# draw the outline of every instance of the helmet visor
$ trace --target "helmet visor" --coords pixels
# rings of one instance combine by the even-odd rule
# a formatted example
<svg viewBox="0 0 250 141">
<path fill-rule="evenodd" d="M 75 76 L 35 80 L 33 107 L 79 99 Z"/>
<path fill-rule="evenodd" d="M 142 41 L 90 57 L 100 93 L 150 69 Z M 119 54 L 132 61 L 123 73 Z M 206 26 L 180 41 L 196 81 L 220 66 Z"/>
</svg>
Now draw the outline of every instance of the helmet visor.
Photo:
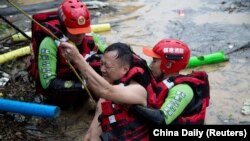
<svg viewBox="0 0 250 141">
<path fill-rule="evenodd" d="M 91 32 L 91 28 L 89 25 L 88 27 L 74 28 L 72 28 L 66 27 L 68 32 L 72 34 L 82 34 Z"/>
<path fill-rule="evenodd" d="M 153 50 L 152 48 L 143 48 L 143 53 L 148 56 L 151 57 L 155 58 L 159 58 L 160 59 L 161 58 L 160 55 L 156 54 Z"/>
</svg>

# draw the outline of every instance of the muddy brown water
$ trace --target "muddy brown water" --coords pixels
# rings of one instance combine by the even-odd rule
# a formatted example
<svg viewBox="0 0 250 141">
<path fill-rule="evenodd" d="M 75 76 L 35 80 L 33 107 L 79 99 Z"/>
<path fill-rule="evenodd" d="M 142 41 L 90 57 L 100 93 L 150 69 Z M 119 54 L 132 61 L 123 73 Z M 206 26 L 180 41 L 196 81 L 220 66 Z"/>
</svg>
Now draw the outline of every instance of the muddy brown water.
<svg viewBox="0 0 250 141">
<path fill-rule="evenodd" d="M 100 33 L 105 39 L 108 45 L 115 42 L 124 42 L 130 44 L 134 51 L 144 58 L 149 62 L 151 59 L 142 54 L 142 47 L 151 47 L 161 39 L 170 37 L 180 39 L 188 44 L 192 51 L 193 56 L 203 55 L 213 53 L 222 50 L 227 53 L 240 47 L 250 42 L 250 2 L 246 1 L 237 1 L 238 3 L 232 0 L 225 1 L 209 0 L 211 1 L 197 0 L 182 1 L 162 0 L 133 0 L 129 1 L 121 0 L 108 0 L 110 6 L 115 7 L 117 11 L 101 15 L 98 19 L 94 19 L 96 23 L 112 23 L 111 31 Z M 245 100 L 250 99 L 249 88 L 250 84 L 249 69 L 250 71 L 249 55 L 250 51 L 248 47 L 232 53 L 228 55 L 230 59 L 229 61 L 222 63 L 210 65 L 184 70 L 183 73 L 188 73 L 194 70 L 203 70 L 207 72 L 209 76 L 211 92 L 210 104 L 207 110 L 206 119 L 206 124 L 250 124 L 250 115 L 243 115 L 241 112 L 242 105 Z M 57 135 L 48 135 L 46 140 L 81 140 L 83 137 L 91 121 L 93 114 L 88 114 L 90 105 L 87 102 L 83 107 L 76 111 L 63 111 L 57 121 L 61 133 Z M 185 15 L 180 15 L 181 11 Z"/>
</svg>

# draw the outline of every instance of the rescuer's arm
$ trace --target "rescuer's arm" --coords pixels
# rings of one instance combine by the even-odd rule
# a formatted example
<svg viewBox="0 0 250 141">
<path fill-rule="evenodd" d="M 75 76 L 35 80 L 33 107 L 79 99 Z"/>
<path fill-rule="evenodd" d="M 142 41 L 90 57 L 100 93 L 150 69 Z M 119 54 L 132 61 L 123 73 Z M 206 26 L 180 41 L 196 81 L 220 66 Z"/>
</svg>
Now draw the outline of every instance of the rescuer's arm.
<svg viewBox="0 0 250 141">
<path fill-rule="evenodd" d="M 139 117 L 143 119 L 148 123 L 154 125 L 162 125 L 166 124 L 164 122 L 164 114 L 161 110 L 157 109 L 149 108 L 144 106 L 138 105 L 134 105 L 132 108 L 135 114 Z"/>
<path fill-rule="evenodd" d="M 161 125 L 165 124 L 168 125 L 172 123 L 183 111 L 187 106 L 189 104 L 193 97 L 193 92 L 190 86 L 189 86 L 185 84 L 179 84 L 170 89 L 169 93 L 162 106 L 161 109 L 157 109 L 149 108 L 143 106 L 137 105 L 133 107 L 133 109 L 137 115 L 149 122 L 151 124 Z"/>
<path fill-rule="evenodd" d="M 45 38 L 41 43 L 39 48 L 38 63 L 39 79 L 40 77 L 41 86 L 45 89 L 51 89 L 59 91 L 61 90 L 64 91 L 78 90 L 82 90 L 82 86 L 80 82 L 77 82 L 69 80 L 64 80 L 57 78 L 56 70 L 57 68 L 57 55 L 58 49 L 53 39 L 49 37 L 45 37 Z"/>
<path fill-rule="evenodd" d="M 160 109 L 164 114 L 165 122 L 166 125 L 168 125 L 172 123 L 177 117 L 181 115 L 184 110 L 188 105 L 191 101 L 193 99 L 194 95 L 192 88 L 189 85 L 185 84 L 178 84 L 169 90 L 169 93 L 165 101 Z"/>
</svg>

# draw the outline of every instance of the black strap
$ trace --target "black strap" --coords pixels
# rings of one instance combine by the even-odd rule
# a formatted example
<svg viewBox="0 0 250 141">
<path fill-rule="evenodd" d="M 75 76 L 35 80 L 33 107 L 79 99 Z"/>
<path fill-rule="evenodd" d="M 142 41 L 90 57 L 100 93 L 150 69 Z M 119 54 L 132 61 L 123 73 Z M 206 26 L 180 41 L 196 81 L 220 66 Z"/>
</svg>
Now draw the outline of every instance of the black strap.
<svg viewBox="0 0 250 141">
<path fill-rule="evenodd" d="M 183 59 L 183 55 L 181 54 L 165 54 L 165 58 L 168 60 L 182 60 Z"/>
</svg>

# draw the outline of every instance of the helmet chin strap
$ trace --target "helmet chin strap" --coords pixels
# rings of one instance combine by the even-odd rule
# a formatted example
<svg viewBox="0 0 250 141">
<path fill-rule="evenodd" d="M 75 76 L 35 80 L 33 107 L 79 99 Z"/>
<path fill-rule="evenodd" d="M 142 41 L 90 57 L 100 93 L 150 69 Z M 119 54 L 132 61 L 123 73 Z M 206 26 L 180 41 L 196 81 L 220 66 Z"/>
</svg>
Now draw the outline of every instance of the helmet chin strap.
<svg viewBox="0 0 250 141">
<path fill-rule="evenodd" d="M 156 78 L 157 82 L 159 82 L 167 78 L 165 72 L 164 74 L 161 70 L 161 74 Z"/>
<path fill-rule="evenodd" d="M 172 62 L 167 62 L 165 66 L 166 66 L 167 69 L 170 69 L 172 66 Z"/>
<path fill-rule="evenodd" d="M 161 71 L 161 74 L 157 79 L 161 81 L 168 78 L 172 76 L 175 76 L 179 74 L 179 71 L 167 74 L 166 75 L 165 71 Z M 174 64 L 173 65 L 174 61 L 170 61 L 172 62 L 167 62 L 165 66 L 167 69 L 171 69 L 171 68 Z"/>
</svg>

